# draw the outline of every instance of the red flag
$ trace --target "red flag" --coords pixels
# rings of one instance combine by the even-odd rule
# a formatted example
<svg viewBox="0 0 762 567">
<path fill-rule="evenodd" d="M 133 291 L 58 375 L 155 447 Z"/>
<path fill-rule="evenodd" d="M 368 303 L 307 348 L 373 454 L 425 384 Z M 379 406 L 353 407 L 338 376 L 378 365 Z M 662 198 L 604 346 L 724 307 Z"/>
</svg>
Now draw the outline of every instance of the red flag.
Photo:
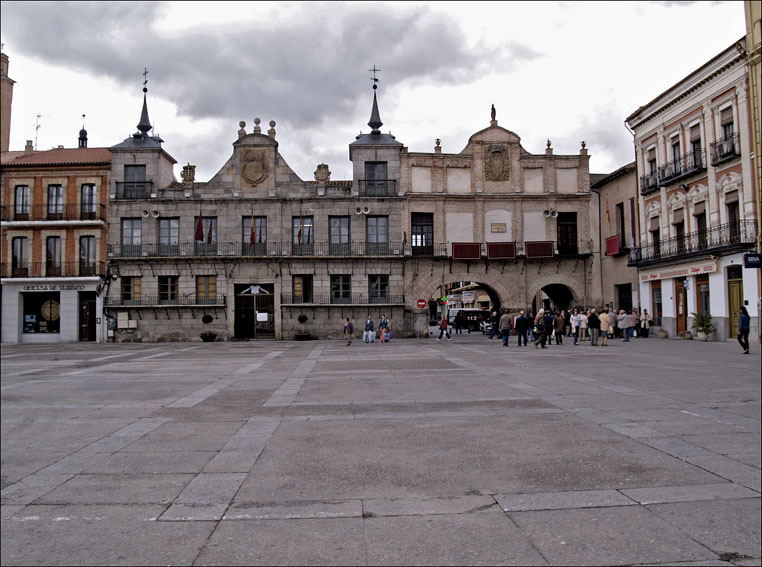
<svg viewBox="0 0 762 567">
<path fill-rule="evenodd" d="M 302 218 L 302 214 L 301 203 L 300 206 L 300 211 L 299 228 L 297 236 L 298 240 L 298 244 L 301 245 L 302 229 L 302 222 L 303 224 Z"/>
<path fill-rule="evenodd" d="M 203 219 L 200 211 L 196 227 L 194 239 L 197 241 L 203 242 L 204 240 Z"/>
<path fill-rule="evenodd" d="M 252 210 L 251 221 L 250 235 L 249 242 L 249 246 L 253 246 L 255 242 L 255 226 L 253 214 Z"/>
</svg>

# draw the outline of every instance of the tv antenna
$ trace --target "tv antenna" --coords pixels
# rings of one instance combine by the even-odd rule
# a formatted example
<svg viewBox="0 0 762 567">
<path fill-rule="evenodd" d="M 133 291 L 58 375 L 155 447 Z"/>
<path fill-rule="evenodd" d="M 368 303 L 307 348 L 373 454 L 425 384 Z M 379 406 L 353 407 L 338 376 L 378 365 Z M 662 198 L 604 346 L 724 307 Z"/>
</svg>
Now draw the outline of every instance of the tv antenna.
<svg viewBox="0 0 762 567">
<path fill-rule="evenodd" d="M 38 148 L 38 130 L 41 128 L 40 119 L 42 116 L 39 112 L 36 116 L 35 131 L 35 139 L 34 148 L 36 152 Z"/>
</svg>

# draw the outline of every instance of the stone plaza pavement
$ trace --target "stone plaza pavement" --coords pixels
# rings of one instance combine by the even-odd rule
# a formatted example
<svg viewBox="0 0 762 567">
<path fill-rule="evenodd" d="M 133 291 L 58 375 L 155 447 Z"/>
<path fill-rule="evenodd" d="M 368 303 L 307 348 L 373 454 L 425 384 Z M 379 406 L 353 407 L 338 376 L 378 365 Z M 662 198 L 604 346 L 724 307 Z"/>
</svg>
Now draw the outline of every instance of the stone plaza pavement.
<svg viewBox="0 0 762 567">
<path fill-rule="evenodd" d="M 567 343 L 544 350 L 510 347 L 477 335 L 455 335 L 451 343 L 422 338 L 346 347 L 342 341 L 36 345 L 2 346 L 2 565 L 463 565 L 467 564 L 512 565 L 760 565 L 760 346 L 754 343 L 751 355 L 740 355 L 737 343 L 639 339 L 602 348 Z"/>
</svg>

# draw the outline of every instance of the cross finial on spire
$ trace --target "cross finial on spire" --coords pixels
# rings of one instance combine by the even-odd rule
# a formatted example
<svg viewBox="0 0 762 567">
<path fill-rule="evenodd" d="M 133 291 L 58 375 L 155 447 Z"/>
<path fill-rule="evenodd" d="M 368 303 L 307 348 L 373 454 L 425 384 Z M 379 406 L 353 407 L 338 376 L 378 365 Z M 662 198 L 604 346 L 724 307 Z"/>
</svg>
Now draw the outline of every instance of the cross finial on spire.
<svg viewBox="0 0 762 567">
<path fill-rule="evenodd" d="M 373 73 L 373 77 L 371 79 L 373 82 L 373 90 L 377 89 L 377 85 L 375 84 L 380 81 L 378 80 L 380 79 L 376 78 L 376 73 L 381 71 L 382 70 L 376 68 L 374 64 L 373 68 L 368 71 Z"/>
<path fill-rule="evenodd" d="M 144 68 L 144 74 L 143 72 L 144 80 L 144 84 L 143 82 L 144 88 L 144 92 L 148 91 L 147 90 L 147 75 L 148 73 L 147 68 Z"/>
</svg>

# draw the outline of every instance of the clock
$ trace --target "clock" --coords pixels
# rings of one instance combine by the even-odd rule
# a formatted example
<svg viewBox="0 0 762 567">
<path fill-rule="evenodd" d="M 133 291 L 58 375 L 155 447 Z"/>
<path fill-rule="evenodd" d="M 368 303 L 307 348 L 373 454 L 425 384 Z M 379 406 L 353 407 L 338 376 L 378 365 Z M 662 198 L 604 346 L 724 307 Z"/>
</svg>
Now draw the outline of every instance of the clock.
<svg viewBox="0 0 762 567">
<path fill-rule="evenodd" d="M 44 319 L 50 321 L 54 321 L 58 320 L 59 316 L 59 302 L 53 300 L 49 300 L 42 304 L 41 310 L 41 314 Z"/>
</svg>

